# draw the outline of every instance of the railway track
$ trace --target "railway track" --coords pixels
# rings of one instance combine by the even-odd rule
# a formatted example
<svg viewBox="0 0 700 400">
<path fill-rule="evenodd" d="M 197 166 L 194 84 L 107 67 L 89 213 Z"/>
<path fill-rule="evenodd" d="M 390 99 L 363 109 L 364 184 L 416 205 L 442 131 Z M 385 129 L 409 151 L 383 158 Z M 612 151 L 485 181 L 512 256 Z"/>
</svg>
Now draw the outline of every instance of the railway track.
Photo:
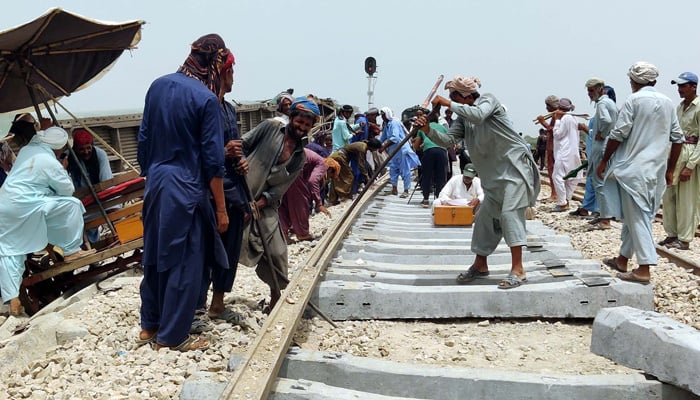
<svg viewBox="0 0 700 400">
<path fill-rule="evenodd" d="M 532 373 L 502 374 L 496 377 L 488 371 L 400 363 L 355 357 L 343 353 L 314 352 L 290 346 L 308 302 L 313 301 L 334 320 L 404 320 L 419 323 L 441 319 L 457 321 L 472 317 L 487 318 L 518 318 L 591 319 L 603 307 L 628 305 L 643 309 L 654 309 L 652 287 L 623 282 L 602 271 L 598 261 L 585 259 L 571 245 L 568 237 L 560 235 L 536 221 L 528 221 L 528 246 L 524 247 L 523 258 L 529 281 L 527 285 L 510 291 L 497 290 L 496 284 L 509 271 L 510 253 L 503 243 L 489 259 L 492 275 L 471 285 L 458 286 L 454 282 L 454 276 L 465 269 L 474 257 L 469 251 L 471 227 L 434 227 L 428 210 L 418 207 L 417 202 L 407 205 L 405 199 L 387 195 L 385 176 L 369 193 L 356 199 L 339 222 L 328 231 L 293 278 L 281 301 L 268 317 L 248 351 L 237 364 L 221 395 L 222 399 L 323 399 L 466 398 L 462 391 L 468 390 L 474 398 L 519 398 L 554 398 L 589 399 L 646 398 L 660 383 L 634 374 L 605 377 L 551 376 Z M 675 390 L 664 384 L 664 390 Z"/>
</svg>

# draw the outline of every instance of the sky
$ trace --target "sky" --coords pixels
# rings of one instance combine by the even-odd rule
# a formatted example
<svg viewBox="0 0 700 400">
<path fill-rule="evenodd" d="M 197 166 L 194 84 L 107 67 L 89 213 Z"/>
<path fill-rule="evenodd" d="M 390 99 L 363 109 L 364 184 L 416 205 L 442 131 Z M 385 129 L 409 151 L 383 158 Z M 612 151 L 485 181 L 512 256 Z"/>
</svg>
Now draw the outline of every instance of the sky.
<svg viewBox="0 0 700 400">
<path fill-rule="evenodd" d="M 139 48 L 123 54 L 111 71 L 93 85 L 61 100 L 61 104 L 77 115 L 113 114 L 117 111 L 140 112 L 148 86 L 157 77 L 175 71 L 187 57 L 191 42 L 206 33 L 219 33 L 236 57 L 234 88 L 226 99 L 238 101 L 268 100 L 287 88 L 295 88 L 295 95 L 311 94 L 367 110 L 368 81 L 363 62 L 370 55 L 378 61 L 373 105 L 391 107 L 397 115 L 405 108 L 422 103 L 441 74 L 448 80 L 456 75 L 480 77 L 483 93 L 492 93 L 506 106 L 516 130 L 535 137 L 538 131 L 532 120 L 544 111 L 544 98 L 551 94 L 572 99 L 578 113 L 594 113 L 583 84 L 592 76 L 600 77 L 616 89 L 619 106 L 631 92 L 626 72 L 634 62 L 644 60 L 654 64 L 661 70 L 656 88 L 677 103 L 680 97 L 669 81 L 685 70 L 700 74 L 699 28 L 700 2 L 685 0 L 590 0 L 586 1 L 512 0 L 444 0 L 437 2 L 406 0 L 289 1 L 277 0 L 200 0 L 195 2 L 176 0 L 63 1 L 23 0 L 20 7 L 5 7 L 0 15 L 1 31 L 30 21 L 54 6 L 92 18 L 108 21 L 145 20 Z M 59 108 L 58 119 L 69 117 Z M 438 94 L 447 96 L 441 85 Z"/>
</svg>

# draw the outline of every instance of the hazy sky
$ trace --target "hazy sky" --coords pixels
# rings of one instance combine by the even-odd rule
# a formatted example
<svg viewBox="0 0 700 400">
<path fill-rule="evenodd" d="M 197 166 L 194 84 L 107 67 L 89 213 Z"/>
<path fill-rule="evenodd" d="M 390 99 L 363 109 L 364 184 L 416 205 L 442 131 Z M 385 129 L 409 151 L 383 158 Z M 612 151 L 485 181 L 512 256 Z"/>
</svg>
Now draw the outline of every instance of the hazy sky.
<svg viewBox="0 0 700 400">
<path fill-rule="evenodd" d="M 299 95 L 310 93 L 357 106 L 364 111 L 367 107 L 367 80 L 363 65 L 366 56 L 376 57 L 378 68 L 374 105 L 390 107 L 397 113 L 408 107 L 422 102 L 440 74 L 445 74 L 445 82 L 456 74 L 479 77 L 483 85 L 480 92 L 491 92 L 508 108 L 516 130 L 535 136 L 534 116 L 544 112 L 543 99 L 550 94 L 571 98 L 578 112 L 593 112 L 583 84 L 590 77 L 599 76 L 616 89 L 619 105 L 631 93 L 626 71 L 635 61 L 646 60 L 658 66 L 661 74 L 656 88 L 678 102 L 678 95 L 670 80 L 686 69 L 700 74 L 700 2 L 689 0 L 625 0 L 559 1 L 451 0 L 435 1 L 391 0 L 319 1 L 243 0 L 155 1 L 151 0 L 59 1 L 25 0 L 0 12 L 0 29 L 4 30 L 35 18 L 54 6 L 89 17 L 109 21 L 146 20 L 139 48 L 123 55 L 111 71 L 92 86 L 61 101 L 74 113 L 142 109 L 145 92 L 154 78 L 176 70 L 188 54 L 191 41 L 206 33 L 219 33 L 236 56 L 234 91 L 226 98 L 244 101 L 268 99 L 290 86 Z M 58 118 L 68 118 L 61 110 Z"/>
</svg>

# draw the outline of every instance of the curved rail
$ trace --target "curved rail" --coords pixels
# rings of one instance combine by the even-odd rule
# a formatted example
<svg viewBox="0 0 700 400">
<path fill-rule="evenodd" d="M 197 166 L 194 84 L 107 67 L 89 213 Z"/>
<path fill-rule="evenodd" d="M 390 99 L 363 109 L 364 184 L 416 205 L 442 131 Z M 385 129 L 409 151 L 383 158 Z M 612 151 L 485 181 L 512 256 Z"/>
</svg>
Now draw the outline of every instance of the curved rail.
<svg viewBox="0 0 700 400">
<path fill-rule="evenodd" d="M 310 255 L 305 265 L 299 269 L 285 290 L 277 306 L 273 309 L 260 330 L 254 342 L 234 372 L 221 397 L 225 399 L 263 399 L 267 397 L 278 374 L 284 356 L 290 344 L 293 335 L 322 272 L 327 267 L 328 259 L 340 245 L 349 231 L 353 222 L 362 211 L 364 206 L 389 180 L 385 175 L 378 183 L 358 196 L 340 220 L 326 232 Z M 364 195 L 367 191 L 371 195 Z"/>
</svg>

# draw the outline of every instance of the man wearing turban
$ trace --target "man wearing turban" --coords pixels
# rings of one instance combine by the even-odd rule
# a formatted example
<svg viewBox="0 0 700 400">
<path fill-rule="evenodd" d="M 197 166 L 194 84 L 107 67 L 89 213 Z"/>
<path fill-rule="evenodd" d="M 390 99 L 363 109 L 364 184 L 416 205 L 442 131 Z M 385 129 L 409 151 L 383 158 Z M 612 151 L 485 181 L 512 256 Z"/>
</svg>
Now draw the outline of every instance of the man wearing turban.
<svg viewBox="0 0 700 400">
<path fill-rule="evenodd" d="M 411 188 L 411 173 L 412 169 L 421 165 L 418 157 L 412 149 L 408 141 L 397 151 L 395 156 L 388 163 L 393 196 L 398 194 L 398 179 L 401 175 L 404 190 L 400 197 L 405 198 L 409 197 L 409 192 Z M 405 130 L 399 118 L 394 118 L 393 111 L 388 107 L 382 107 L 380 111 L 382 119 L 384 122 L 380 140 L 383 144 L 379 151 L 387 150 L 390 155 L 405 137 Z"/>
<path fill-rule="evenodd" d="M 143 117 L 138 137 L 138 159 L 143 176 L 147 177 L 142 215 L 144 227 L 144 250 L 142 260 L 144 276 L 141 286 L 141 329 L 138 343 L 155 342 L 155 348 L 168 347 L 183 351 L 207 348 L 209 344 L 207 339 L 190 337 L 189 333 L 205 276 L 205 262 L 228 268 L 226 253 L 219 234 L 228 230 L 228 215 L 224 199 L 223 178 L 225 170 L 224 152 L 224 131 L 219 96 L 224 68 L 230 53 L 220 35 L 210 34 L 197 39 L 191 46 L 190 54 L 178 71 L 158 78 L 151 85 L 146 95 Z M 213 195 L 215 210 L 209 200 Z"/>
<path fill-rule="evenodd" d="M 104 150 L 94 146 L 93 142 L 93 138 L 89 131 L 82 128 L 78 128 L 73 131 L 73 150 L 80 161 L 76 161 L 73 157 L 68 157 L 68 171 L 73 181 L 76 188 L 84 188 L 113 178 L 112 172 L 107 154 Z M 89 242 L 94 243 L 99 240 L 99 233 L 98 228 L 88 229 L 86 233 Z M 78 163 L 82 164 L 89 178 L 89 182 L 87 182 L 81 171 L 81 167 Z"/>
<path fill-rule="evenodd" d="M 551 201 L 556 202 L 557 198 L 557 193 L 553 181 L 555 157 L 554 154 L 554 150 L 553 127 L 554 127 L 553 112 L 559 109 L 559 98 L 554 95 L 550 95 L 545 98 L 545 105 L 547 112 L 551 114 L 552 116 L 549 122 L 541 115 L 537 117 L 537 121 L 543 126 L 547 134 L 546 145 L 545 149 L 547 170 L 550 181 L 551 194 L 548 200 Z"/>
<path fill-rule="evenodd" d="M 619 254 L 616 258 L 605 260 L 605 264 L 618 270 L 620 279 L 645 283 L 650 281 L 650 266 L 658 263 L 651 223 L 658 208 L 667 185 L 671 185 L 674 175 L 674 168 L 678 159 L 684 139 L 672 101 L 654 89 L 659 70 L 648 62 L 637 62 L 629 70 L 628 75 L 633 93 L 628 97 L 619 113 L 615 127 L 610 132 L 605 150 L 596 170 L 598 177 L 604 181 L 600 200 L 613 217 L 623 221 Z M 627 263 L 635 254 L 639 267 L 627 273 Z"/>
<path fill-rule="evenodd" d="M 224 300 L 225 294 L 231 292 L 236 275 L 245 221 L 251 212 L 245 188 L 244 176 L 247 172 L 247 161 L 242 153 L 242 146 L 238 129 L 236 110 L 232 104 L 224 99 L 224 95 L 231 92 L 234 78 L 235 57 L 229 52 L 221 68 L 221 82 L 219 94 L 224 131 L 225 155 L 225 173 L 223 179 L 224 194 L 229 223 L 228 229 L 220 235 L 225 248 L 229 267 L 216 263 L 207 263 L 205 271 L 205 276 L 197 308 L 205 310 L 208 291 L 210 284 L 212 288 L 211 303 L 208 312 L 208 318 L 222 320 L 233 323 L 240 322 L 240 316 L 231 309 L 226 307 Z M 206 323 L 196 319 L 193 323 L 193 332 L 199 326 Z"/>
<path fill-rule="evenodd" d="M 63 165 L 57 158 L 62 152 L 67 142 L 68 134 L 60 127 L 51 127 L 45 130 L 30 134 L 29 144 L 21 148 L 6 180 L 0 190 L 0 196 L 3 200 L 0 204 L 0 290 L 3 302 L 10 302 L 10 314 L 17 316 L 23 311 L 18 297 L 23 274 L 26 255 L 44 249 L 49 243 L 62 248 L 66 262 L 94 252 L 80 251 L 83 231 L 83 214 L 85 210 L 81 202 L 73 196 L 74 186 Z"/>
<path fill-rule="evenodd" d="M 304 167 L 306 158 L 302 141 L 307 135 L 320 116 L 320 110 L 314 102 L 304 97 L 297 97 L 291 107 L 290 122 L 286 125 L 274 119 L 268 119 L 242 136 L 242 145 L 249 164 L 248 183 L 259 215 L 257 223 L 250 224 L 244 231 L 240 263 L 252 267 L 257 265 L 256 270 L 257 276 L 270 287 L 271 295 L 269 310 L 273 308 L 281 296 L 281 290 L 287 286 L 287 272 L 288 268 L 287 245 L 280 228 L 278 211 L 285 193 Z"/>
<path fill-rule="evenodd" d="M 581 163 L 579 152 L 579 137 L 578 122 L 570 113 L 575 107 L 568 98 L 563 98 L 559 100 L 559 108 L 554 115 L 554 125 L 553 130 L 555 162 L 553 171 L 552 182 L 558 197 L 553 212 L 560 212 L 568 210 L 569 206 L 569 201 L 572 197 L 573 193 L 581 179 L 582 172 L 580 171 L 576 178 L 564 180 L 564 176 L 570 171 L 578 167 Z"/>
<path fill-rule="evenodd" d="M 479 94 L 480 83 L 478 79 L 458 76 L 444 86 L 450 91 L 449 99 L 437 95 L 433 101 L 433 107 L 442 106 L 448 107 L 458 116 L 446 134 L 442 134 L 431 128 L 423 115 L 415 122 L 432 141 L 446 147 L 464 140 L 475 168 L 479 172 L 484 193 L 484 199 L 475 218 L 471 250 L 476 255 L 474 263 L 456 278 L 458 283 L 467 283 L 490 274 L 486 258 L 496 249 L 502 237 L 510 248 L 512 259 L 511 272 L 497 286 L 502 289 L 510 289 L 521 285 L 526 279 L 522 263 L 522 246 L 526 245 L 525 212 L 528 207 L 534 206 L 540 189 L 539 175 L 535 161 L 524 140 L 514 129 L 504 107 L 492 94 Z"/>
</svg>

